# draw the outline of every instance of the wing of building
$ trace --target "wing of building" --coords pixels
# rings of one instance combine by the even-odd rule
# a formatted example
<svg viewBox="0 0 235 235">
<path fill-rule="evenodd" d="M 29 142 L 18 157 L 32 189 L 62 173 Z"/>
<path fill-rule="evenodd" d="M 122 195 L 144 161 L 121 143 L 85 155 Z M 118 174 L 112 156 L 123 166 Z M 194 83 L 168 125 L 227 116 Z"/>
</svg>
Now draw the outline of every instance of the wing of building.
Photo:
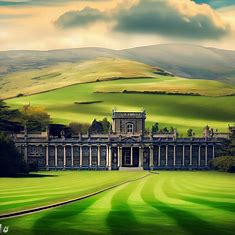
<svg viewBox="0 0 235 235">
<path fill-rule="evenodd" d="M 51 136 L 49 132 L 45 132 L 29 134 L 27 132 L 15 135 L 15 143 L 17 147 L 25 156 L 25 160 L 29 163 L 36 163 L 40 169 L 54 170 L 55 169 L 83 169 L 106 170 L 119 170 L 127 168 L 144 169 L 144 170 L 155 169 L 207 169 L 210 161 L 216 157 L 217 153 L 217 149 L 225 139 L 229 138 L 230 134 L 234 129 L 232 126 L 229 133 L 219 133 L 215 132 L 207 126 L 204 130 L 204 137 L 200 138 L 178 138 L 176 131 L 169 133 L 145 133 L 145 123 L 146 115 L 145 111 L 141 112 L 121 112 L 113 111 L 112 116 L 112 130 L 109 134 L 81 135 L 68 138 Z"/>
</svg>

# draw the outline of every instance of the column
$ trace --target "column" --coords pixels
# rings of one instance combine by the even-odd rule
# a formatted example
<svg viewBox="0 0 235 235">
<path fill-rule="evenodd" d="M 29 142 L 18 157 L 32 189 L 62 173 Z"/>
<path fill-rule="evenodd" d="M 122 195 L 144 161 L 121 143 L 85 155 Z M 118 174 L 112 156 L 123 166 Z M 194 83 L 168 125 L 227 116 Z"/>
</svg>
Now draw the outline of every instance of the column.
<svg viewBox="0 0 235 235">
<path fill-rule="evenodd" d="M 175 168 L 176 164 L 176 145 L 174 145 L 174 150 L 173 161 L 173 165 Z"/>
<path fill-rule="evenodd" d="M 118 145 L 117 149 L 118 147 L 117 152 L 117 167 L 119 167 L 120 161 L 119 156 L 120 158 L 120 147 Z"/>
<path fill-rule="evenodd" d="M 206 144 L 205 149 L 205 166 L 209 165 L 208 164 L 208 146 Z"/>
<path fill-rule="evenodd" d="M 112 164 L 112 148 L 113 147 L 109 146 L 109 155 L 108 164 L 109 170 L 111 170 Z"/>
<path fill-rule="evenodd" d="M 57 160 L 58 150 L 56 145 L 55 147 L 55 166 L 57 169 L 58 163 L 58 158 Z"/>
<path fill-rule="evenodd" d="M 64 168 L 66 168 L 66 146 L 64 146 Z"/>
<path fill-rule="evenodd" d="M 213 161 L 215 158 L 215 146 L 213 144 L 213 149 L 212 152 L 213 150 L 212 157 Z"/>
<path fill-rule="evenodd" d="M 121 168 L 122 164 L 122 147 L 118 147 L 118 166 L 120 166 Z"/>
<path fill-rule="evenodd" d="M 73 145 L 71 145 L 71 166 L 73 169 L 74 165 L 74 156 Z"/>
<path fill-rule="evenodd" d="M 142 158 L 143 160 L 143 154 L 142 147 L 139 147 L 139 167 L 142 167 L 143 165 Z"/>
<path fill-rule="evenodd" d="M 29 146 L 25 145 L 24 150 L 24 159 L 27 164 L 28 154 L 28 147 Z"/>
<path fill-rule="evenodd" d="M 200 168 L 201 160 L 201 146 L 199 146 L 198 153 L 198 165 Z"/>
<path fill-rule="evenodd" d="M 185 146 L 183 144 L 182 148 L 183 146 L 183 150 L 182 163 L 183 168 L 185 165 Z"/>
<path fill-rule="evenodd" d="M 131 167 L 133 164 L 133 146 L 131 146 Z"/>
<path fill-rule="evenodd" d="M 106 146 L 106 166 L 108 169 L 109 165 L 109 149 L 107 144 Z"/>
<path fill-rule="evenodd" d="M 46 167 L 47 171 L 49 167 L 49 147 L 50 146 L 46 145 Z"/>
<path fill-rule="evenodd" d="M 159 144 L 158 151 L 158 166 L 162 165 L 161 164 L 161 146 Z"/>
<path fill-rule="evenodd" d="M 190 145 L 190 166 L 192 166 L 192 145 Z"/>
<path fill-rule="evenodd" d="M 153 164 L 153 146 L 151 146 L 150 148 L 149 146 L 150 152 L 150 169 L 152 169 L 154 165 Z"/>
<path fill-rule="evenodd" d="M 100 145 L 98 145 L 98 167 L 100 167 Z"/>
<path fill-rule="evenodd" d="M 168 166 L 168 145 L 166 145 L 166 166 Z"/>
<path fill-rule="evenodd" d="M 83 149 L 81 144 L 80 146 L 80 168 L 81 168 L 83 164 L 82 160 L 83 162 Z"/>
<path fill-rule="evenodd" d="M 92 151 L 90 150 L 92 150 L 90 145 L 89 148 L 89 167 L 93 166 L 92 165 Z"/>
</svg>

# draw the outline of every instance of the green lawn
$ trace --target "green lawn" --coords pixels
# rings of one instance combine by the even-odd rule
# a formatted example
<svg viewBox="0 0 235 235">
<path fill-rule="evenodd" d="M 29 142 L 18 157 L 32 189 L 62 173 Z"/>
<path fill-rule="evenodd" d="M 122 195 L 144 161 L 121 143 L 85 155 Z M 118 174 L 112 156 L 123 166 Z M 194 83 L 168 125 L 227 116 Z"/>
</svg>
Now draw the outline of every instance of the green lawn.
<svg viewBox="0 0 235 235">
<path fill-rule="evenodd" d="M 159 174 L 153 174 L 141 180 L 123 185 L 93 197 L 61 207 L 17 218 L 0 221 L 11 228 L 9 234 L 82 234 L 179 234 L 197 235 L 220 234 L 234 234 L 235 228 L 235 176 L 227 173 L 205 172 L 163 172 Z M 105 172 L 108 178 L 110 172 Z"/>
<path fill-rule="evenodd" d="M 4 214 L 9 212 L 13 212 L 25 209 L 32 208 L 62 201 L 64 201 L 86 195 L 104 188 L 132 179 L 134 179 L 146 174 L 147 173 L 136 173 L 120 172 L 122 173 L 114 172 L 80 172 L 76 171 L 72 172 L 63 172 L 59 171 L 57 172 L 40 172 L 39 177 L 17 178 L 0 178 L 0 214 Z"/>
<path fill-rule="evenodd" d="M 128 87 L 139 87 L 144 84 L 154 84 L 158 82 L 163 83 L 163 78 L 159 79 L 155 78 L 147 79 L 133 79 L 110 81 L 76 85 L 40 94 L 8 100 L 7 103 L 13 107 L 20 107 L 26 104 L 37 105 L 45 107 L 55 122 L 64 123 L 68 123 L 73 121 L 86 122 L 91 122 L 94 118 L 101 119 L 107 116 L 111 121 L 111 111 L 115 106 L 118 110 L 129 111 L 133 110 L 138 111 L 144 108 L 147 112 L 147 125 L 150 126 L 155 122 L 159 122 L 161 127 L 170 126 L 177 127 L 182 134 L 185 134 L 188 128 L 192 128 L 198 135 L 202 133 L 202 128 L 208 124 L 216 129 L 217 128 L 221 131 L 227 131 L 228 124 L 234 124 L 235 120 L 235 109 L 233 108 L 235 101 L 235 96 L 216 97 L 198 96 L 172 95 L 140 94 L 108 93 L 95 93 L 108 87 L 117 88 L 121 86 L 125 83 Z M 89 101 L 103 101 L 99 103 L 89 104 L 75 104 L 75 102 L 86 102 Z M 168 81 L 169 79 L 164 78 Z"/>
</svg>

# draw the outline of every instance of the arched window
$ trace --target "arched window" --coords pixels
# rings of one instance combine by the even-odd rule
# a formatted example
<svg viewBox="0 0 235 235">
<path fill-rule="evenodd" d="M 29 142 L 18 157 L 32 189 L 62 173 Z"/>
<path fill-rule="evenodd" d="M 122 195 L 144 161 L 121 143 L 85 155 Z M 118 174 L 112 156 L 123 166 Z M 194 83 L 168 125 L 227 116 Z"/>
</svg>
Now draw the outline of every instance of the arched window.
<svg viewBox="0 0 235 235">
<path fill-rule="evenodd" d="M 133 133 L 133 124 L 132 123 L 128 123 L 127 126 L 127 130 L 126 128 L 127 132 L 128 133 L 130 133 L 128 134 Z"/>
</svg>

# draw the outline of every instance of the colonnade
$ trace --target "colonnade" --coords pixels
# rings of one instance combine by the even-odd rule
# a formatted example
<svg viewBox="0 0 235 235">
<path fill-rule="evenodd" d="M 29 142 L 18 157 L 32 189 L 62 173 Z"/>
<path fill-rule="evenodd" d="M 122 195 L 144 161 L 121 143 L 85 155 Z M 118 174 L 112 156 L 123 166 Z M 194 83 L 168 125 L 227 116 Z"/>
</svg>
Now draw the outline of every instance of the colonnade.
<svg viewBox="0 0 235 235">
<path fill-rule="evenodd" d="M 117 160 L 117 167 L 122 167 L 123 152 L 122 147 L 130 147 L 130 166 L 133 166 L 133 160 L 134 156 L 133 152 L 133 148 L 139 148 L 138 157 L 138 166 L 143 168 L 144 162 L 144 150 L 149 149 L 147 158 L 149 158 L 149 165 L 150 169 L 155 167 L 169 167 L 169 147 L 173 147 L 173 167 L 177 166 L 176 162 L 177 160 L 177 146 L 182 147 L 182 167 L 185 167 L 185 162 L 186 157 L 185 152 L 185 148 L 189 146 L 189 164 L 186 166 L 193 166 L 193 145 L 185 145 L 164 145 L 136 147 L 134 146 L 124 146 L 126 145 L 121 146 L 101 145 L 61 145 L 46 145 L 46 168 L 50 168 L 49 159 L 49 147 L 54 146 L 55 148 L 54 156 L 55 162 L 55 167 L 59 166 L 58 165 L 58 146 L 63 147 L 63 166 L 64 168 L 68 167 L 67 165 L 66 147 L 70 147 L 71 151 L 71 165 L 69 167 L 74 168 L 74 152 L 73 147 L 79 147 L 80 166 L 79 167 L 83 168 L 83 147 L 89 148 L 89 167 L 92 167 L 92 147 L 97 147 L 97 163 L 96 167 L 100 168 L 101 162 L 101 147 L 106 147 L 106 157 L 106 163 L 105 167 L 111 170 L 112 166 L 112 160 L 114 153 Z M 205 148 L 204 159 L 205 164 L 201 167 L 208 167 L 208 145 L 201 145 L 197 145 L 198 151 L 197 149 L 198 157 L 197 155 L 198 167 L 202 166 L 201 165 L 201 148 L 202 146 Z M 164 159 L 165 165 L 163 166 L 161 163 L 162 155 L 161 151 L 164 147 L 165 154 Z M 154 147 L 157 154 L 157 166 L 154 163 Z M 212 145 L 212 159 L 216 158 L 215 157 L 215 147 L 216 146 Z"/>
</svg>

